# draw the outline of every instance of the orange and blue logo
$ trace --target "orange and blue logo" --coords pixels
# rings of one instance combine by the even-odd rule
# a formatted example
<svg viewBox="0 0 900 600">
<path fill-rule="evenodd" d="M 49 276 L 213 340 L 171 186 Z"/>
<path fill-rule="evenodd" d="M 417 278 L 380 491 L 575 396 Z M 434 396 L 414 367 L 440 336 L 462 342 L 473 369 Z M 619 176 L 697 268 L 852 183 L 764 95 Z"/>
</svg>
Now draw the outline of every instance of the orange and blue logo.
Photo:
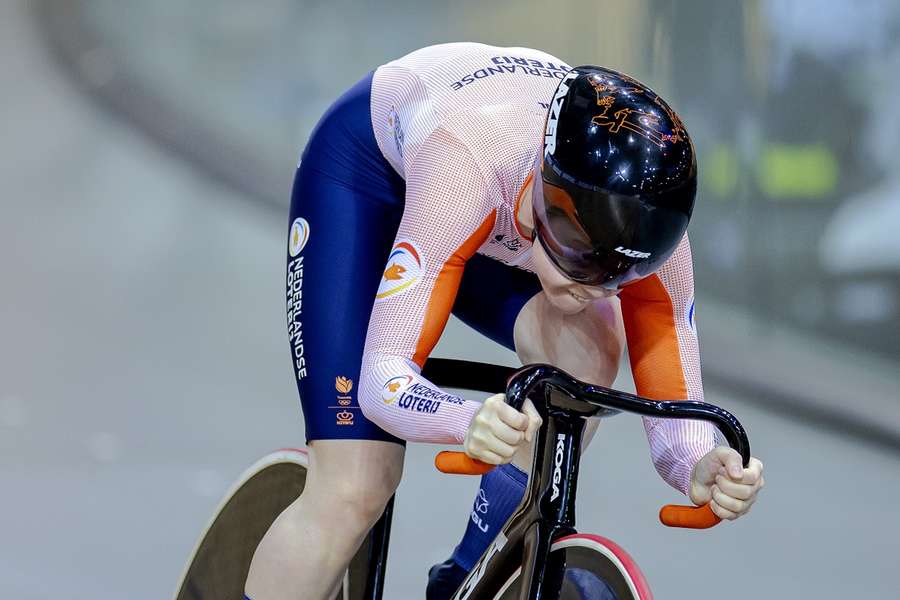
<svg viewBox="0 0 900 600">
<path fill-rule="evenodd" d="M 693 297 L 687 311 L 686 317 L 689 327 L 696 333 L 695 310 L 695 302 Z"/>
<path fill-rule="evenodd" d="M 393 377 L 384 384 L 382 391 L 382 399 L 385 404 L 392 404 L 406 389 L 412 382 L 413 380 L 412 375 L 402 375 Z"/>
<path fill-rule="evenodd" d="M 389 256 L 376 296 L 376 301 L 383 300 L 411 289 L 418 283 L 421 278 L 423 270 L 423 264 L 422 255 L 412 242 L 408 240 L 400 240 L 394 245 Z"/>
<path fill-rule="evenodd" d="M 289 255 L 293 258 L 300 254 L 309 239 L 310 229 L 308 222 L 302 218 L 298 218 L 293 221 L 289 235 Z"/>
</svg>

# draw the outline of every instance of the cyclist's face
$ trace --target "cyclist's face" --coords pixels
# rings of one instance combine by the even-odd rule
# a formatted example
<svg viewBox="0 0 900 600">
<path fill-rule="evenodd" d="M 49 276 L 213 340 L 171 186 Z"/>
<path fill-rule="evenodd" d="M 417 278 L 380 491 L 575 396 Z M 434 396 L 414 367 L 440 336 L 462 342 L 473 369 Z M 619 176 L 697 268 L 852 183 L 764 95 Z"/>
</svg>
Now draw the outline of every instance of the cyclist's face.
<svg viewBox="0 0 900 600">
<path fill-rule="evenodd" d="M 535 239 L 532 248 L 533 260 L 535 271 L 540 281 L 545 294 L 553 306 L 565 314 L 575 314 L 585 309 L 590 302 L 605 297 L 613 296 L 617 293 L 603 288 L 581 284 L 573 281 L 566 277 L 547 256 L 541 244 Z M 527 187 L 522 192 L 522 201 L 517 214 L 520 224 L 529 232 L 533 230 L 534 225 L 533 221 L 531 200 L 534 181 L 541 181 L 538 161 L 535 168 L 535 173 Z"/>
<path fill-rule="evenodd" d="M 613 296 L 617 293 L 602 287 L 588 286 L 568 279 L 552 262 L 546 254 L 540 243 L 534 243 L 532 247 L 533 263 L 544 293 L 553 306 L 565 314 L 574 314 L 583 310 L 592 302 L 601 298 Z"/>
</svg>

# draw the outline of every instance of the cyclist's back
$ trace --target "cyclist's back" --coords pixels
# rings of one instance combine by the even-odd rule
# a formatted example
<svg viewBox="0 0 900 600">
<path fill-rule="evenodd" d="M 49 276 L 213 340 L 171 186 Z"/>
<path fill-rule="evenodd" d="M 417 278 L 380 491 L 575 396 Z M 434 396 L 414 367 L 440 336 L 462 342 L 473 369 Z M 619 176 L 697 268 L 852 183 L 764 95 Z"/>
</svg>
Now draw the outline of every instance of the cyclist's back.
<svg viewBox="0 0 900 600">
<path fill-rule="evenodd" d="M 474 43 L 452 43 L 426 47 L 379 67 L 375 72 L 372 87 L 372 120 L 378 144 L 390 164 L 403 176 L 424 141 L 439 127 L 447 129 L 477 155 L 476 160 L 508 170 L 510 153 L 527 153 L 530 161 L 540 140 L 534 135 L 542 129 L 549 100 L 558 83 L 571 68 L 556 58 L 543 52 L 526 48 L 503 48 Z M 473 127 L 482 121 L 486 127 Z"/>
</svg>

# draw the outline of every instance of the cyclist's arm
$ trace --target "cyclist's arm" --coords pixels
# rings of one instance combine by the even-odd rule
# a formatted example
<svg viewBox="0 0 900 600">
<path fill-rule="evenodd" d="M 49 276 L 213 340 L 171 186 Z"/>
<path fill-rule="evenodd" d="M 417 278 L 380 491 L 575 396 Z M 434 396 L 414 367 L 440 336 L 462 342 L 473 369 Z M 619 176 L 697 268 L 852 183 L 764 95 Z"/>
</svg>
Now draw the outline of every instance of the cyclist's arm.
<svg viewBox="0 0 900 600">
<path fill-rule="evenodd" d="M 408 240 L 418 253 L 422 266 L 418 281 L 400 292 L 376 300 L 371 317 L 362 364 L 359 403 L 365 416 L 393 435 L 410 441 L 463 444 L 469 424 L 480 404 L 444 393 L 420 375 L 421 368 L 441 335 L 451 312 L 466 262 L 484 242 L 492 229 L 495 217 L 494 203 L 490 199 L 495 192 L 487 183 L 468 149 L 449 132 L 439 128 L 425 140 L 407 170 L 406 202 L 396 241 Z"/>
<path fill-rule="evenodd" d="M 662 400 L 703 400 L 698 341 L 694 324 L 694 298 L 693 275 L 689 242 L 686 235 L 674 253 L 654 275 L 624 288 L 620 295 L 630 361 L 637 391 L 641 396 Z M 713 425 L 701 421 L 643 418 L 655 468 L 667 483 L 686 494 L 690 491 L 691 475 L 694 465 L 717 444 Z"/>
</svg>

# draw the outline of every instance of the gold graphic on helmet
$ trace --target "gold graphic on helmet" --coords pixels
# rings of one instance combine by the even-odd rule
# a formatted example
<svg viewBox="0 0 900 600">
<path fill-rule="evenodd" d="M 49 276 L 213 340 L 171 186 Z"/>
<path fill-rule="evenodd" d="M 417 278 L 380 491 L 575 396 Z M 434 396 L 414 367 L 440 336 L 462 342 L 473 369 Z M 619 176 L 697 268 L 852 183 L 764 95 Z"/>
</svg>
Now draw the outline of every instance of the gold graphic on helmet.
<svg viewBox="0 0 900 600">
<path fill-rule="evenodd" d="M 592 124 L 607 128 L 612 133 L 620 133 L 623 129 L 637 134 L 663 148 L 667 142 L 674 143 L 686 140 L 683 124 L 675 112 L 656 97 L 652 99 L 662 113 L 666 113 L 674 127 L 671 132 L 663 131 L 660 126 L 661 119 L 659 114 L 626 107 L 616 109 L 616 103 L 620 96 L 628 96 L 634 94 L 645 94 L 644 89 L 635 81 L 623 75 L 622 80 L 639 85 L 629 86 L 620 86 L 596 76 L 588 78 L 597 95 L 597 105 L 602 108 L 601 112 L 592 118 Z"/>
</svg>

